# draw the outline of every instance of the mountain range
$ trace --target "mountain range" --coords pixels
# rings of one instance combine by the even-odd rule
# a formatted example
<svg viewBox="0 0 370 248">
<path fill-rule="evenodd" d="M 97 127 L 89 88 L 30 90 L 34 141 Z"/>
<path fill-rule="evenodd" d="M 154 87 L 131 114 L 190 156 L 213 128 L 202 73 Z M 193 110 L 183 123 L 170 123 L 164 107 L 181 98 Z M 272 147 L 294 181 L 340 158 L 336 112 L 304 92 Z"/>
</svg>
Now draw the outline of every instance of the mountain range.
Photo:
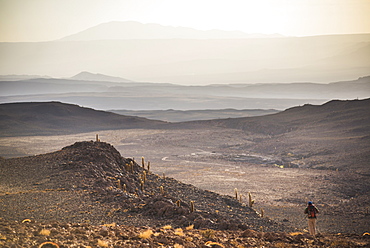
<svg viewBox="0 0 370 248">
<path fill-rule="evenodd" d="M 242 38 L 232 39 L 234 32 L 226 32 L 229 38 L 196 39 L 195 36 L 209 37 L 207 31 L 192 30 L 188 36 L 189 29 L 177 27 L 164 27 L 153 24 L 143 24 L 132 22 L 117 23 L 113 22 L 100 25 L 57 41 L 43 42 L 36 42 L 0 43 L 0 74 L 7 75 L 12 74 L 49 75 L 53 77 L 64 77 L 83 71 L 98 71 L 103 74 L 114 75 L 134 81 L 201 85 L 219 83 L 272 83 L 305 82 L 330 82 L 348 80 L 368 75 L 370 70 L 370 34 L 333 35 L 304 37 Z M 171 36 L 179 33 L 185 38 L 178 38 Z M 164 29 L 167 35 L 161 35 Z"/>
<path fill-rule="evenodd" d="M 183 27 L 163 26 L 163 25 L 151 23 L 145 24 L 133 21 L 119 22 L 113 22 L 103 23 L 72 35 L 62 38 L 61 41 L 76 41 L 99 40 L 112 40 L 135 39 L 237 39 L 282 37 L 284 36 L 277 34 L 249 34 L 239 31 L 233 31 L 211 30 L 203 31 L 191 28 Z"/>
</svg>

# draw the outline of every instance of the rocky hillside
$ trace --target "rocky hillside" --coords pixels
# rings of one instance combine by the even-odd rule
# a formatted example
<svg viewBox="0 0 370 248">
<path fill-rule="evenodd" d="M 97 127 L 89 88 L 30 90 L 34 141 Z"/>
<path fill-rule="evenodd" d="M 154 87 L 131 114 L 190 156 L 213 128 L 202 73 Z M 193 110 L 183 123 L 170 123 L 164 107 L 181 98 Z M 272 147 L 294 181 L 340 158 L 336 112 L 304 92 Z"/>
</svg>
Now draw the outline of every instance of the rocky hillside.
<svg viewBox="0 0 370 248">
<path fill-rule="evenodd" d="M 266 230 L 273 231 L 292 230 L 262 217 L 255 211 L 229 196 L 222 196 L 209 191 L 205 191 L 164 176 L 159 176 L 152 173 L 145 167 L 139 166 L 132 158 L 123 158 L 116 149 L 107 143 L 92 142 L 78 142 L 73 145 L 53 153 L 23 158 L 1 159 L 1 199 L 0 204 L 5 218 L 9 220 L 35 219 L 41 221 L 55 220 L 73 222 L 82 222 L 95 224 L 116 222 L 118 224 L 126 224 L 140 226 L 146 225 L 155 227 L 167 224 L 180 227 L 192 225 L 196 228 L 259 230 L 261 226 Z"/>
<path fill-rule="evenodd" d="M 144 165 L 136 163 L 133 158 L 125 158 L 112 146 L 104 142 L 78 142 L 57 152 L 35 156 L 0 160 L 0 246 L 5 247 L 146 247 L 245 247 L 251 246 L 280 247 L 365 247 L 370 244 L 369 235 L 321 234 L 315 239 L 305 233 L 262 217 L 252 209 L 230 196 L 223 196 L 182 183 L 173 179 L 151 173 L 150 166 L 144 160 Z"/>
</svg>

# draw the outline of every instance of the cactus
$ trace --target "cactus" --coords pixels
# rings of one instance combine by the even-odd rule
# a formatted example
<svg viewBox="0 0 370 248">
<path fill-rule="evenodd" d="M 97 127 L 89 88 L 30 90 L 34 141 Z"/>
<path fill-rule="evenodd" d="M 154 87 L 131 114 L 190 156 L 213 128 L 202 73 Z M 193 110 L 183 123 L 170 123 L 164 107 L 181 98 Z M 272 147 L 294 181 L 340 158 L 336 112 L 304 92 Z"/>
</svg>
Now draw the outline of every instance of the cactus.
<svg viewBox="0 0 370 248">
<path fill-rule="evenodd" d="M 144 184 L 143 180 L 140 180 L 141 190 L 143 193 L 144 191 Z"/>
<path fill-rule="evenodd" d="M 160 186 L 160 192 L 163 196 L 164 194 L 164 190 L 163 186 Z"/>
<path fill-rule="evenodd" d="M 126 184 L 123 184 L 123 191 L 126 192 L 127 192 L 127 188 Z"/>
<path fill-rule="evenodd" d="M 181 202 L 182 201 L 178 200 L 177 199 L 176 204 L 179 208 L 181 206 Z"/>
<path fill-rule="evenodd" d="M 147 167 L 148 173 L 150 170 L 150 161 L 148 161 Z"/>
<path fill-rule="evenodd" d="M 263 219 L 264 215 L 264 209 L 261 208 L 261 215 L 260 215 Z"/>
<path fill-rule="evenodd" d="M 99 136 L 100 135 L 96 134 L 96 142 L 100 142 Z"/>
<path fill-rule="evenodd" d="M 190 211 L 192 214 L 195 210 L 194 201 L 190 201 Z"/>
<path fill-rule="evenodd" d="M 234 190 L 235 194 L 235 197 L 238 201 L 238 191 L 236 187 Z"/>
<path fill-rule="evenodd" d="M 242 194 L 240 194 L 239 197 L 239 202 L 242 203 Z"/>
<path fill-rule="evenodd" d="M 248 192 L 249 200 L 249 207 L 252 208 L 255 201 L 253 199 L 252 201 L 252 196 L 250 192 Z"/>
<path fill-rule="evenodd" d="M 142 158 L 142 167 L 143 169 L 145 165 L 145 161 L 143 156 Z"/>
<path fill-rule="evenodd" d="M 130 163 L 130 169 L 131 173 L 134 173 L 134 163 L 132 160 Z"/>
<path fill-rule="evenodd" d="M 122 189 L 121 181 L 119 178 L 117 181 L 117 187 L 120 189 Z"/>
<path fill-rule="evenodd" d="M 147 176 L 146 171 L 143 171 L 142 178 L 143 182 L 146 183 Z"/>
</svg>

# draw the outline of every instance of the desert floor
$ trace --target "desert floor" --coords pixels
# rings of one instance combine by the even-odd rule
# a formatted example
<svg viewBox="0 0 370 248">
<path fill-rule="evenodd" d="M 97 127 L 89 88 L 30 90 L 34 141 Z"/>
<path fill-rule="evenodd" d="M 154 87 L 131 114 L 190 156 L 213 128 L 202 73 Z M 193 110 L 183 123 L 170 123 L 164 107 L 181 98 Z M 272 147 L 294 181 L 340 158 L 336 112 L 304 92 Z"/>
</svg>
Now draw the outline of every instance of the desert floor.
<svg viewBox="0 0 370 248">
<path fill-rule="evenodd" d="M 245 148 L 249 145 L 250 137 L 241 131 L 232 129 L 175 129 L 171 130 L 119 130 L 59 136 L 41 136 L 0 138 L 0 156 L 7 157 L 26 156 L 56 151 L 77 141 L 95 140 L 96 133 L 102 141 L 112 144 L 124 157 L 134 158 L 139 162 L 143 156 L 146 161 L 150 161 L 152 171 L 160 175 L 164 174 L 186 183 L 225 195 L 233 195 L 236 187 L 246 203 L 248 202 L 248 191 L 255 201 L 254 209 L 259 212 L 263 209 L 267 217 L 300 229 L 306 229 L 306 221 L 303 211 L 308 200 L 313 201 L 321 211 L 318 221 L 319 232 L 346 233 L 360 233 L 369 232 L 370 222 L 370 216 L 368 212 L 370 183 L 369 175 L 354 173 L 346 171 L 324 170 L 317 170 L 302 168 L 280 168 L 266 162 L 275 160 L 263 154 L 253 154 Z"/>
</svg>

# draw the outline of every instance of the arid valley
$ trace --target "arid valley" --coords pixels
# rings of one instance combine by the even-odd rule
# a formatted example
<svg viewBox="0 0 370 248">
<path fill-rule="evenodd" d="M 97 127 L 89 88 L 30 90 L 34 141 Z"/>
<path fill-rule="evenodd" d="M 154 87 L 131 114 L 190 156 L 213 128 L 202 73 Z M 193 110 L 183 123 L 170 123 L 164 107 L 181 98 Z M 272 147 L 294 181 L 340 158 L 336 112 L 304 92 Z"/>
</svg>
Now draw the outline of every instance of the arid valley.
<svg viewBox="0 0 370 248">
<path fill-rule="evenodd" d="M 370 185 L 368 164 L 369 158 L 369 99 L 350 101 L 332 101 L 321 106 L 308 105 L 289 109 L 280 113 L 266 116 L 236 119 L 175 123 L 170 123 L 162 127 L 118 130 L 105 130 L 73 134 L 40 136 L 0 137 L 1 155 L 5 157 L 30 156 L 57 151 L 78 141 L 96 140 L 96 134 L 101 141 L 112 145 L 126 158 L 132 158 L 139 163 L 144 156 L 145 161 L 150 161 L 151 171 L 160 176 L 171 177 L 187 184 L 224 195 L 234 196 L 236 188 L 244 204 L 248 204 L 248 193 L 250 192 L 255 202 L 252 208 L 260 214 L 263 208 L 264 216 L 283 224 L 290 228 L 306 230 L 306 221 L 303 210 L 308 200 L 314 201 L 321 212 L 318 221 L 319 233 L 354 233 L 361 234 L 368 231 L 370 220 L 369 209 L 370 197 L 369 193 Z M 65 108 L 62 103 L 59 108 Z"/>
</svg>

